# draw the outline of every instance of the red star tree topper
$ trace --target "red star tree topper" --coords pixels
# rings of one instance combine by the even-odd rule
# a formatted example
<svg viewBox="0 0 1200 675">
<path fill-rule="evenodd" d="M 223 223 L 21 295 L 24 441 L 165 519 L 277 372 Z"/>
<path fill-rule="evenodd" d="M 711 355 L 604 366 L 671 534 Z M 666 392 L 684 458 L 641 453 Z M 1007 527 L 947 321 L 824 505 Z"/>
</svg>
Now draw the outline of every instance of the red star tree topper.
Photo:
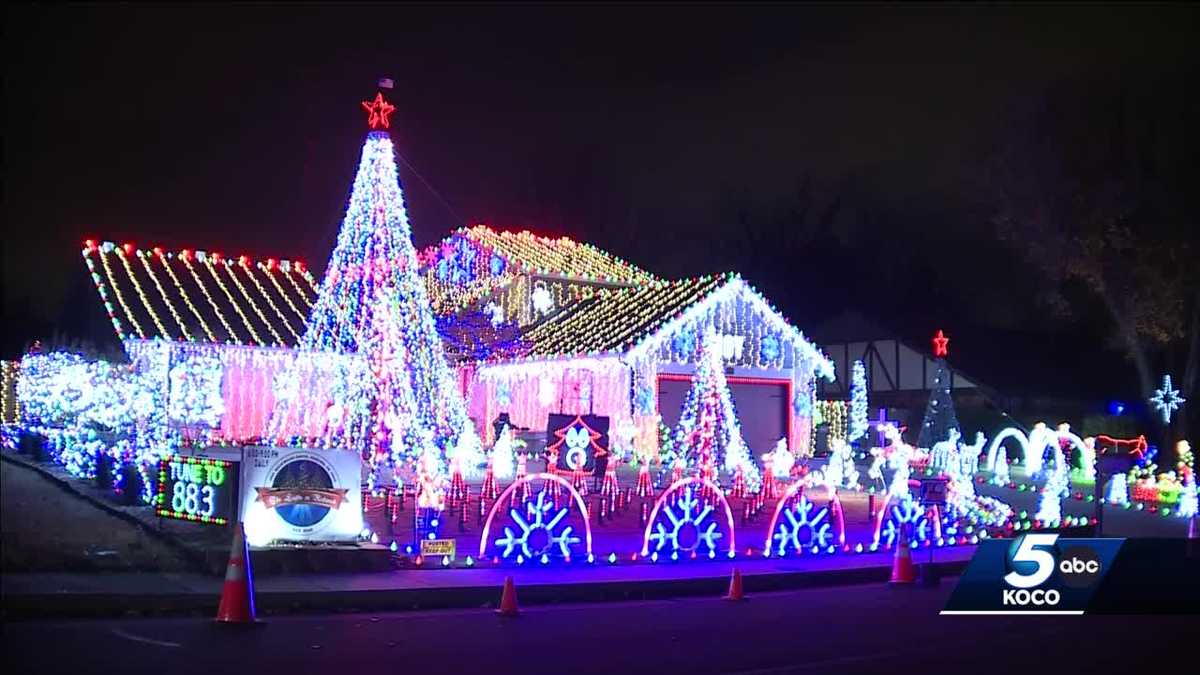
<svg viewBox="0 0 1200 675">
<path fill-rule="evenodd" d="M 368 125 L 372 130 L 379 129 L 387 129 L 391 126 L 389 116 L 395 111 L 395 107 L 385 100 L 381 92 L 377 92 L 376 98 L 372 101 L 362 101 L 361 105 L 368 114 Z"/>
<path fill-rule="evenodd" d="M 948 355 L 948 350 L 949 338 L 944 335 L 943 330 L 939 329 L 936 334 L 932 339 L 934 356 L 942 359 Z"/>
</svg>

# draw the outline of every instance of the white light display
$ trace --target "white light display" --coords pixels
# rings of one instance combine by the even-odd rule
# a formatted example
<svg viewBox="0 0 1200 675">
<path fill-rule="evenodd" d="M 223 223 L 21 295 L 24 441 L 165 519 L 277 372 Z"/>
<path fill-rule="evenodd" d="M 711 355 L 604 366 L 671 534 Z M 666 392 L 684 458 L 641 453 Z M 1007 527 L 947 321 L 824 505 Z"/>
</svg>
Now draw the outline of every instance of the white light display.
<svg viewBox="0 0 1200 675">
<path fill-rule="evenodd" d="M 764 465 L 769 465 L 773 477 L 777 479 L 784 480 L 790 478 L 791 472 L 795 462 L 795 457 L 789 450 L 787 446 L 787 439 L 781 438 L 777 443 L 774 450 L 770 453 L 763 455 Z"/>
<path fill-rule="evenodd" d="M 514 474 L 514 442 L 513 433 L 508 425 L 504 425 L 492 450 L 491 456 L 493 473 L 496 479 L 503 480 L 511 479 Z"/>
<path fill-rule="evenodd" d="M 868 404 L 866 370 L 864 364 L 860 359 L 853 362 L 852 370 L 850 396 L 849 427 L 848 440 L 852 443 L 865 436 L 869 428 L 868 415 Z"/>
<path fill-rule="evenodd" d="M 1162 385 L 1148 401 L 1160 415 L 1164 424 L 1169 424 L 1174 412 L 1180 408 L 1187 400 L 1180 396 L 1179 390 L 1173 387 L 1171 375 L 1163 375 Z"/>
<path fill-rule="evenodd" d="M 1197 488 L 1194 473 L 1190 471 L 1184 476 L 1184 482 L 1177 508 L 1176 515 L 1182 518 L 1191 518 L 1196 516 L 1197 512 Z"/>
</svg>

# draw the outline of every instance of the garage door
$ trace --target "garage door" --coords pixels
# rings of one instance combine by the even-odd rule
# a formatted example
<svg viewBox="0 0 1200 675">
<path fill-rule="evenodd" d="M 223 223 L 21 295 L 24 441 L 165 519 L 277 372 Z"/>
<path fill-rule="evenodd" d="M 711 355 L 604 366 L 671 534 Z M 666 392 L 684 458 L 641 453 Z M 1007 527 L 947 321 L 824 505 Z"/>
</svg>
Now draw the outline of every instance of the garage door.
<svg viewBox="0 0 1200 675">
<path fill-rule="evenodd" d="M 758 381 L 753 383 L 740 382 L 734 378 L 729 378 L 730 388 L 736 410 L 742 429 L 743 436 L 756 458 L 773 449 L 777 441 L 786 435 L 787 425 L 787 382 L 782 380 L 777 384 Z M 672 427 L 678 423 L 683 403 L 691 386 L 690 380 L 659 378 L 659 409 L 664 423 Z"/>
</svg>

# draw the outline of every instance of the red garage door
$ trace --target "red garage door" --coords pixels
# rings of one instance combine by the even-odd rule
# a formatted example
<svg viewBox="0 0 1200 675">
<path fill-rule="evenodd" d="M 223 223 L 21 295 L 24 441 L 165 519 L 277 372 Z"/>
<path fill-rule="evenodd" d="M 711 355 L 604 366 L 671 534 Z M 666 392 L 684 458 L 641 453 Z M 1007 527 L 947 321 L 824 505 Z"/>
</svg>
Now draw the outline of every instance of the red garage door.
<svg viewBox="0 0 1200 675">
<path fill-rule="evenodd" d="M 786 436 L 788 431 L 788 381 L 727 376 L 736 411 L 741 425 L 743 437 L 756 458 L 773 449 L 779 439 Z M 678 423 L 683 403 L 692 384 L 688 376 L 660 375 L 658 384 L 659 410 L 664 423 L 672 427 Z"/>
</svg>

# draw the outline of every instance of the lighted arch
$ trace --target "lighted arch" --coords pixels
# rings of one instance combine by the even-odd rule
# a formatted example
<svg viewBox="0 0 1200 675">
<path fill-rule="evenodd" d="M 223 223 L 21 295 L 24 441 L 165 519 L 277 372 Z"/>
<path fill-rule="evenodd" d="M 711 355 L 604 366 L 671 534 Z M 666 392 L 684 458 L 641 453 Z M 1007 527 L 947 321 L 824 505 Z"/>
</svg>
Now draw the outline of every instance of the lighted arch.
<svg viewBox="0 0 1200 675">
<path fill-rule="evenodd" d="M 873 530 L 872 543 L 878 544 L 880 537 L 882 525 L 888 514 L 891 507 L 898 503 L 893 494 L 888 491 L 882 506 L 877 513 Z M 931 521 L 934 534 L 934 539 L 938 539 L 942 537 L 941 528 L 941 515 L 940 508 L 935 505 L 926 509 L 925 517 Z M 910 488 L 914 482 L 919 485 L 919 481 L 910 481 Z"/>
<path fill-rule="evenodd" d="M 1008 438 L 1015 438 L 1020 444 L 1022 451 L 1022 458 L 1029 453 L 1029 439 L 1023 431 L 1015 427 L 1007 427 L 1000 432 L 994 437 L 989 445 L 986 464 L 986 468 L 990 471 L 995 471 L 996 452 L 1002 442 Z M 1005 451 L 1007 457 L 1007 448 Z"/>
<path fill-rule="evenodd" d="M 1015 427 L 1007 427 L 998 434 L 992 441 L 989 447 L 986 466 L 989 471 L 995 471 L 996 452 L 1001 442 L 1008 438 L 1015 438 L 1021 445 L 1024 461 L 1028 464 L 1030 453 L 1036 450 L 1030 447 L 1030 438 L 1022 431 Z M 1082 439 L 1074 433 L 1055 430 L 1043 435 L 1043 438 L 1052 439 L 1055 452 L 1055 460 L 1060 467 L 1066 462 L 1065 458 L 1062 452 L 1061 441 L 1066 440 L 1082 453 L 1086 447 Z M 1036 449 L 1037 452 L 1044 452 L 1046 446 Z"/>
<path fill-rule="evenodd" d="M 643 537 L 643 546 L 641 556 L 649 555 L 649 539 L 652 527 L 666 499 L 672 494 L 691 484 L 700 484 L 711 489 L 722 505 L 726 514 L 729 531 L 729 551 L 736 551 L 735 532 L 735 523 L 732 511 L 721 488 L 709 480 L 695 476 L 691 476 L 675 482 L 661 493 L 649 515 Z"/>
<path fill-rule="evenodd" d="M 555 474 L 545 473 L 536 473 L 527 475 L 515 481 L 502 492 L 489 510 L 481 535 L 479 554 L 480 559 L 486 557 L 490 528 L 498 509 L 509 501 L 514 490 L 525 484 L 537 480 L 557 482 L 566 489 L 576 503 L 584 523 L 585 531 L 585 546 L 587 555 L 592 555 L 592 535 L 590 520 L 585 501 L 576 489 L 572 486 L 570 482 Z"/>
<path fill-rule="evenodd" d="M 787 501 L 799 492 L 802 494 L 807 485 L 807 481 L 799 480 L 792 484 L 778 500 L 768 527 L 764 547 L 765 551 L 772 552 L 772 541 L 779 517 L 783 511 Z M 830 508 L 837 518 L 837 530 L 838 544 L 845 545 L 845 533 L 844 516 L 837 491 L 828 481 L 818 484 L 825 487 L 829 494 Z"/>
</svg>

